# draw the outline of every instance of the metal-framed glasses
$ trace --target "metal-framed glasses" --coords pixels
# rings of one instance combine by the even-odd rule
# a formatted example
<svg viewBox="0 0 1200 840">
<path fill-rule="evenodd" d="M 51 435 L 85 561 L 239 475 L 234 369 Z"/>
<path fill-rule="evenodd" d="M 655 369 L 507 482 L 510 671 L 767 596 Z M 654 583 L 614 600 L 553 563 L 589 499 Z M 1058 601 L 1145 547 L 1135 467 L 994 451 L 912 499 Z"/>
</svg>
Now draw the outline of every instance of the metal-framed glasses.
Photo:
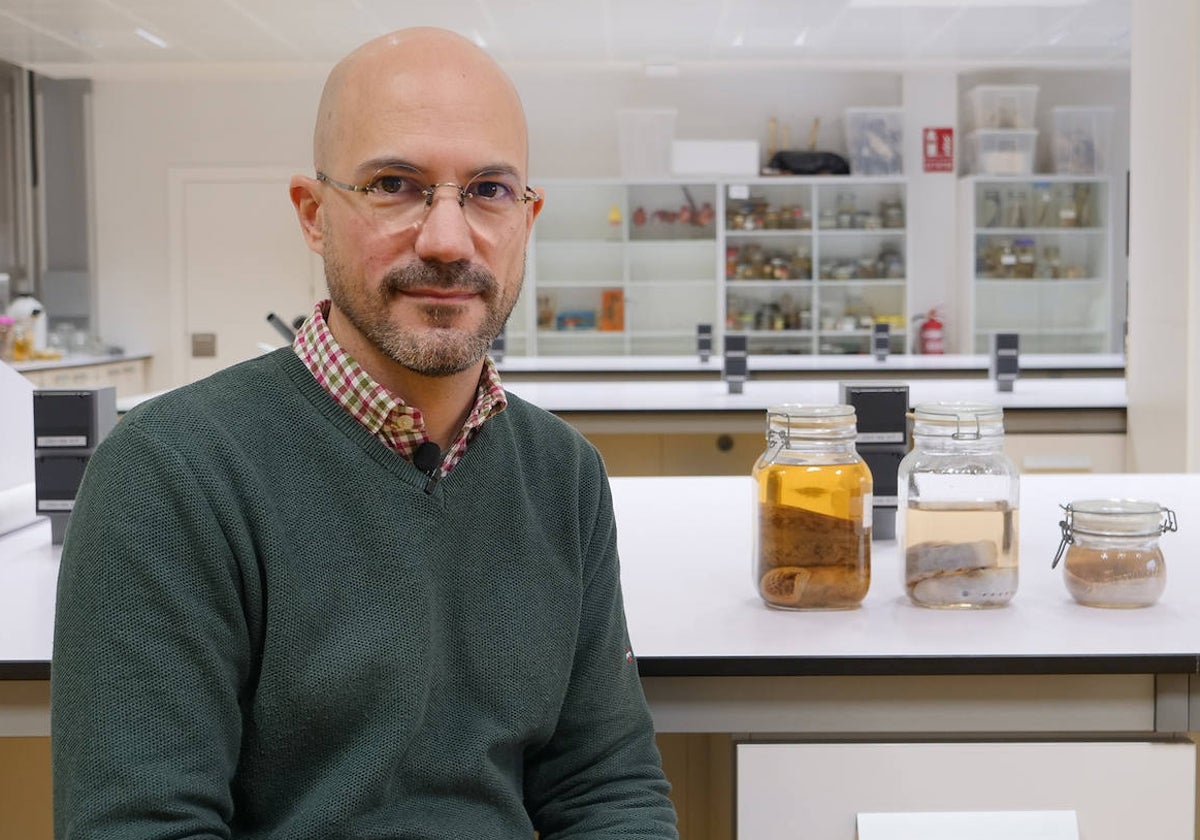
<svg viewBox="0 0 1200 840">
<path fill-rule="evenodd" d="M 476 175 L 465 185 L 449 182 L 430 183 L 414 170 L 398 166 L 389 166 L 380 169 L 364 183 L 359 185 L 338 181 L 319 171 L 315 174 L 318 180 L 345 191 L 361 194 L 379 222 L 397 226 L 405 226 L 419 221 L 431 206 L 439 188 L 451 188 L 457 192 L 457 199 L 468 223 L 475 227 L 484 228 L 508 222 L 526 203 L 539 200 L 539 196 L 531 187 L 522 185 L 515 175 L 506 171 L 485 171 Z"/>
</svg>

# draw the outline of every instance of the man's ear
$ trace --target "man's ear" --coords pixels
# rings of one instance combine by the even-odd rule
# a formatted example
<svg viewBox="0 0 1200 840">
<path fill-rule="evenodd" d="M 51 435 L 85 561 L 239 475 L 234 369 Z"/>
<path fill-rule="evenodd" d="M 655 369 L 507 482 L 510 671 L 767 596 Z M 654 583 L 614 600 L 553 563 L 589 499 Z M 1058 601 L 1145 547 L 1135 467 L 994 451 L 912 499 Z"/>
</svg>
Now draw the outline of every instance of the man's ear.
<svg viewBox="0 0 1200 840">
<path fill-rule="evenodd" d="M 303 235 L 309 248 L 316 253 L 323 256 L 323 226 L 321 216 L 321 204 L 318 192 L 320 185 L 315 179 L 300 175 L 295 175 L 290 180 L 289 193 L 297 215 Z"/>
</svg>

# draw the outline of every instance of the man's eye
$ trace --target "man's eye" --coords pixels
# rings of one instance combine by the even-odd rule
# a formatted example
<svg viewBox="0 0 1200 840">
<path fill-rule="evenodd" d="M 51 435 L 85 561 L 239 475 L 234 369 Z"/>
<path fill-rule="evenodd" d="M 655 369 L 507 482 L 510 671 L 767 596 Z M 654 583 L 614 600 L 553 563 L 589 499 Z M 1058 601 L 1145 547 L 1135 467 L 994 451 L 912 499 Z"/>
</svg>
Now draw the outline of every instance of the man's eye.
<svg viewBox="0 0 1200 840">
<path fill-rule="evenodd" d="M 500 201 L 511 199 L 516 194 L 513 186 L 501 180 L 489 179 L 472 182 L 469 192 L 472 196 L 487 200 Z"/>
<path fill-rule="evenodd" d="M 410 176 L 399 174 L 382 174 L 376 176 L 369 185 L 380 192 L 393 195 L 402 194 L 416 194 L 420 192 L 420 188 Z"/>
</svg>

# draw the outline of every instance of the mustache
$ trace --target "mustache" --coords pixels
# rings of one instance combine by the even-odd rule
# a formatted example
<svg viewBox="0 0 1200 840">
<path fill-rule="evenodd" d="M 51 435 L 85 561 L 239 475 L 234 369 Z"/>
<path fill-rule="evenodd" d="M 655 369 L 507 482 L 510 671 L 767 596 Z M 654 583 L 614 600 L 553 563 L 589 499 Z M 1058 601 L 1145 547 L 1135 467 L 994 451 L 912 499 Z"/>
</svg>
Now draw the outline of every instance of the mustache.
<svg viewBox="0 0 1200 840">
<path fill-rule="evenodd" d="M 492 273 L 486 269 L 466 262 L 449 263 L 424 260 L 417 260 L 393 269 L 384 276 L 381 286 L 384 293 L 391 296 L 416 288 L 428 288 L 463 291 L 493 296 L 499 286 Z"/>
</svg>

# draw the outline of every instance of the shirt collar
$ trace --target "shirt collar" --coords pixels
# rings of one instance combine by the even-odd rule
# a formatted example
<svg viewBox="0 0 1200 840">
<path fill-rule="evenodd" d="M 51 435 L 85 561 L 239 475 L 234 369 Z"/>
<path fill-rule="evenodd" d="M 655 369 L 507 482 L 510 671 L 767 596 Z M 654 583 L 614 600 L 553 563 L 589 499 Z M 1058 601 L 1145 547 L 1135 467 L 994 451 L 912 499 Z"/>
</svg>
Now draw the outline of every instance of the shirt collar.
<svg viewBox="0 0 1200 840">
<path fill-rule="evenodd" d="M 293 349 L 319 383 L 346 410 L 374 435 L 391 448 L 410 458 L 415 448 L 428 439 L 419 409 L 412 407 L 375 380 L 338 344 L 327 324 L 330 300 L 322 300 L 315 306 L 312 314 L 299 329 L 293 343 Z M 506 397 L 495 362 L 486 355 L 474 403 L 462 430 L 443 461 L 443 470 L 455 454 L 460 458 L 469 441 L 483 424 L 506 407 Z"/>
</svg>

